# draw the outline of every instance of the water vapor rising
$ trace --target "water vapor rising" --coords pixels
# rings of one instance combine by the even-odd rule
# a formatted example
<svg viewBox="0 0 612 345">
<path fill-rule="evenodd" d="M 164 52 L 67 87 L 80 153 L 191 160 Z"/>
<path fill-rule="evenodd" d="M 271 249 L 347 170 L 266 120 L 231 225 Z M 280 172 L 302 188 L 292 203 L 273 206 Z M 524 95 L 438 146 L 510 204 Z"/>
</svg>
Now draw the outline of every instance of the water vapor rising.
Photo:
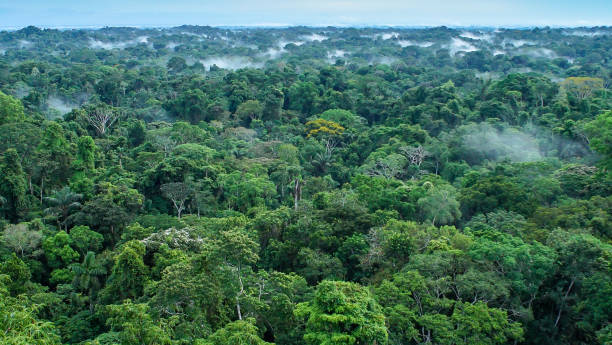
<svg viewBox="0 0 612 345">
<path fill-rule="evenodd" d="M 222 57 L 210 57 L 199 61 L 208 71 L 214 65 L 220 68 L 234 70 L 244 68 L 259 68 L 263 67 L 263 62 L 256 62 L 246 57 L 236 56 L 226 56 Z"/>
<path fill-rule="evenodd" d="M 480 123 L 463 126 L 458 130 L 462 133 L 460 139 L 464 148 L 483 159 L 486 159 L 494 161 L 506 159 L 515 162 L 520 162 L 535 161 L 542 158 L 537 141 L 533 136 L 514 128 L 508 128 L 498 129 L 487 123 Z"/>
</svg>

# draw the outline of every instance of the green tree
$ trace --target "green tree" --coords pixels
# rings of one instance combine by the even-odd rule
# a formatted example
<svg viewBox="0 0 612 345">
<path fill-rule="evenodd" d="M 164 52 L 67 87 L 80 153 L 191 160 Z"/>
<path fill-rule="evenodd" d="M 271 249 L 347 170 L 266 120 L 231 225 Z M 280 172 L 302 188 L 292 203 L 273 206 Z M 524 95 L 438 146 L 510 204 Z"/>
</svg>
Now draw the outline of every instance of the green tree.
<svg viewBox="0 0 612 345">
<path fill-rule="evenodd" d="M 239 105 L 235 113 L 236 117 L 244 123 L 248 124 L 255 120 L 260 120 L 263 114 L 264 109 L 260 102 L 256 100 L 248 100 L 243 103 Z"/>
<path fill-rule="evenodd" d="M 417 201 L 421 214 L 424 216 L 425 220 L 431 221 L 433 225 L 441 225 L 450 224 L 461 218 L 461 215 L 459 202 L 455 199 L 456 191 L 452 186 L 448 185 L 431 187 L 426 196 L 421 198 Z"/>
<path fill-rule="evenodd" d="M 68 223 L 70 214 L 82 206 L 80 202 L 83 196 L 81 194 L 75 193 L 67 186 L 54 193 L 54 195 L 43 199 L 48 203 L 49 207 L 44 211 L 57 217 L 58 229 L 62 229 L 68 232 Z"/>
<path fill-rule="evenodd" d="M 259 337 L 257 328 L 254 323 L 255 323 L 255 319 L 248 319 L 246 320 L 240 320 L 232 322 L 217 331 L 204 340 L 196 340 L 195 345 L 273 345 L 273 343 L 266 342 Z"/>
<path fill-rule="evenodd" d="M 63 128 L 56 121 L 48 121 L 41 140 L 36 152 L 38 161 L 37 168 L 37 174 L 40 180 L 39 189 L 40 187 L 40 200 L 43 201 L 43 197 L 46 190 L 55 187 L 65 185 L 65 181 L 69 178 L 69 171 L 72 154 L 70 146 L 65 137 Z"/>
<path fill-rule="evenodd" d="M 63 231 L 58 231 L 55 235 L 47 237 L 43 242 L 42 246 L 49 266 L 56 269 L 63 268 L 74 262 L 79 258 L 79 254 L 71 247 L 73 243 L 69 235 Z"/>
<path fill-rule="evenodd" d="M 101 283 L 100 278 L 106 274 L 106 271 L 100 263 L 96 261 L 95 253 L 89 251 L 85 256 L 81 264 L 75 264 L 71 265 L 71 269 L 74 274 L 73 286 L 78 289 L 88 294 L 89 309 L 92 314 L 93 313 L 96 300 L 97 294 L 101 287 Z"/>
<path fill-rule="evenodd" d="M 308 344 L 318 345 L 351 344 L 386 344 L 388 336 L 385 324 L 385 318 L 380 307 L 372 297 L 368 289 L 354 283 L 337 281 L 322 281 L 317 287 L 312 300 L 298 305 L 295 311 L 297 316 L 306 319 L 306 331 L 304 338 Z"/>
<path fill-rule="evenodd" d="M 108 314 L 107 325 L 111 327 L 111 330 L 117 332 L 122 345 L 169 345 L 172 343 L 168 334 L 164 331 L 160 325 L 155 323 L 149 313 L 149 307 L 145 304 L 137 304 L 133 303 L 129 300 L 125 300 L 122 304 L 105 306 Z"/>
<path fill-rule="evenodd" d="M 26 211 L 26 188 L 27 188 L 25 176 L 20 161 L 17 151 L 14 149 L 9 149 L 3 153 L 0 162 L 0 195 L 5 198 L 6 202 L 4 204 L 5 209 L 8 209 L 5 212 L 10 220 L 15 221 Z"/>
<path fill-rule="evenodd" d="M 40 306 L 31 303 L 26 299 L 22 297 L 16 298 L 9 296 L 6 284 L 12 284 L 11 280 L 5 275 L 0 275 L 0 343 L 8 345 L 61 345 L 60 338 L 52 322 L 40 320 L 37 316 Z"/>
<path fill-rule="evenodd" d="M 7 95 L 0 91 L 0 125 L 17 122 L 21 122 L 25 120 L 24 108 L 21 101 L 9 95 Z"/>
<path fill-rule="evenodd" d="M 148 275 L 149 269 L 144 263 L 143 259 L 145 252 L 145 245 L 138 241 L 134 240 L 125 243 L 119 250 L 119 253 L 115 258 L 111 273 L 109 277 L 104 292 L 105 300 L 121 300 L 129 298 L 137 298 L 142 296 L 145 284 L 149 277 Z"/>
<path fill-rule="evenodd" d="M 80 225 L 72 228 L 70 233 L 70 237 L 74 246 L 83 257 L 88 251 L 98 252 L 102 248 L 103 242 L 103 236 L 95 231 L 91 230 L 86 226 Z"/>
<path fill-rule="evenodd" d="M 235 273 L 235 283 L 237 283 L 237 290 L 234 297 L 236 306 L 237 315 L 239 320 L 243 319 L 242 314 L 241 301 L 248 294 L 245 288 L 244 277 L 245 271 L 257 262 L 259 258 L 258 254 L 259 246 L 257 242 L 250 238 L 248 234 L 243 230 L 235 228 L 220 232 L 218 238 L 214 243 L 212 250 L 214 256 L 220 258 L 220 260 L 231 268 Z"/>
<path fill-rule="evenodd" d="M 593 121 L 586 123 L 585 129 L 589 137 L 589 143 L 592 149 L 603 155 L 603 166 L 610 171 L 612 170 L 612 111 L 608 111 L 598 115 Z"/>
</svg>

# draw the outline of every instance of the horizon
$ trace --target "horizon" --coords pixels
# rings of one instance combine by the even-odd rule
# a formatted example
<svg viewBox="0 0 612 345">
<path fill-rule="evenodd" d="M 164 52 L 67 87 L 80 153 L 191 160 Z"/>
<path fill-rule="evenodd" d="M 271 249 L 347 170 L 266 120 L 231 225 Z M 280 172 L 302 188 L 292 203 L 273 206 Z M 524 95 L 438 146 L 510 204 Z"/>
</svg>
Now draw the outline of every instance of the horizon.
<svg viewBox="0 0 612 345">
<path fill-rule="evenodd" d="M 445 27 L 451 29 L 472 29 L 485 30 L 506 29 L 519 30 L 542 29 L 546 28 L 555 29 L 590 29 L 595 28 L 608 29 L 612 29 L 612 25 L 572 26 L 566 26 L 544 25 L 540 26 L 534 25 L 497 26 L 477 25 L 395 25 L 375 24 L 319 25 L 315 24 L 311 25 L 306 25 L 302 24 L 296 25 L 266 23 L 268 24 L 238 25 L 218 25 L 196 24 L 180 24 L 166 25 L 144 24 L 91 25 L 65 25 L 51 26 L 35 25 L 13 26 L 4 26 L 0 25 L 0 31 L 18 31 L 30 27 L 35 27 L 42 30 L 97 30 L 109 28 L 151 29 L 171 29 L 184 26 L 199 27 L 208 27 L 220 29 L 286 29 L 302 27 L 312 29 L 337 28 L 378 29 L 432 29 Z"/>
<path fill-rule="evenodd" d="M 474 0 L 458 2 L 449 0 L 431 0 L 426 3 L 415 0 L 380 0 L 376 2 L 364 0 L 312 0 L 307 3 L 299 1 L 279 4 L 271 0 L 263 0 L 256 2 L 245 0 L 227 0 L 221 5 L 208 1 L 178 0 L 170 4 L 160 0 L 134 0 L 130 1 L 108 0 L 104 2 L 82 3 L 75 0 L 58 0 L 51 3 L 43 0 L 31 0 L 26 3 L 18 3 L 0 0 L 0 29 L 17 29 L 29 26 L 45 28 L 72 28 L 77 29 L 111 27 L 163 28 L 185 25 L 194 25 L 218 27 L 292 27 L 297 26 L 320 27 L 437 27 L 441 26 L 465 28 L 470 27 L 515 28 L 554 27 L 562 28 L 612 26 L 612 9 L 607 0 L 591 0 L 579 3 L 567 0 L 543 0 L 535 2 L 526 0 L 502 0 L 498 1 Z"/>
</svg>

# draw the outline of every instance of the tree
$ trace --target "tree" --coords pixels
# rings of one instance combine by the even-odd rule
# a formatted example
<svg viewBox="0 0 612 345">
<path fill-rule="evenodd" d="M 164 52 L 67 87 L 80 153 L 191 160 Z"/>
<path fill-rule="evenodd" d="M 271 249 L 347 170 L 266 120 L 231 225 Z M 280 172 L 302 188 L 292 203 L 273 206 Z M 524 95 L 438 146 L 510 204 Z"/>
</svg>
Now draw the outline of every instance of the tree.
<svg viewBox="0 0 612 345">
<path fill-rule="evenodd" d="M 71 187 L 66 186 L 52 196 L 50 197 L 45 197 L 45 201 L 51 206 L 44 211 L 57 217 L 58 227 L 68 232 L 68 222 L 70 213 L 78 209 L 83 205 L 80 202 L 83 195 L 72 192 Z"/>
<path fill-rule="evenodd" d="M 180 182 L 173 182 L 171 183 L 163 184 L 160 188 L 164 196 L 172 201 L 173 205 L 177 212 L 177 216 L 180 220 L 181 215 L 185 208 L 185 203 L 188 198 L 192 196 L 193 192 L 192 188 L 188 185 L 184 183 Z"/>
<path fill-rule="evenodd" d="M 166 67 L 174 72 L 180 72 L 187 68 L 188 67 L 186 62 L 185 59 L 179 56 L 173 56 L 168 62 Z"/>
<path fill-rule="evenodd" d="M 20 215 L 24 213 L 26 206 L 26 182 L 25 175 L 22 169 L 18 154 L 15 149 L 9 149 L 3 153 L 0 162 L 0 195 L 5 198 L 4 206 L 8 209 L 7 213 L 9 219 L 15 221 Z"/>
<path fill-rule="evenodd" d="M 104 106 L 98 106 L 88 111 L 85 117 L 87 121 L 91 126 L 95 128 L 99 136 L 105 136 L 108 131 L 121 115 L 118 110 Z"/>
<path fill-rule="evenodd" d="M 201 121 L 209 121 L 215 119 L 208 111 L 208 109 L 210 102 L 205 93 L 199 89 L 192 89 L 184 92 L 178 97 L 164 104 L 164 108 L 170 112 L 174 116 L 178 118 L 183 119 L 195 124 Z"/>
<path fill-rule="evenodd" d="M 386 344 L 388 337 L 387 330 L 385 326 L 385 318 L 380 307 L 372 297 L 368 289 L 354 283 L 337 281 L 322 281 L 317 287 L 312 300 L 298 305 L 295 311 L 297 316 L 306 319 L 306 332 L 303 339 L 309 344 L 316 345 L 365 344 Z"/>
<path fill-rule="evenodd" d="M 589 137 L 589 145 L 597 152 L 603 155 L 604 159 L 602 163 L 604 167 L 610 171 L 612 171 L 612 111 L 608 111 L 599 115 L 592 121 L 586 124 L 585 129 Z"/>
<path fill-rule="evenodd" d="M 73 168 L 78 171 L 85 173 L 92 173 L 95 167 L 94 162 L 96 146 L 94 140 L 89 136 L 83 136 L 78 138 L 77 143 L 77 153 L 75 161 L 73 161 Z"/>
<path fill-rule="evenodd" d="M 0 264 L 0 278 L 5 277 L 9 277 L 8 281 L 2 281 L 4 285 L 0 285 L 0 288 L 6 288 L 8 293 L 15 296 L 25 293 L 30 287 L 31 272 L 29 268 L 21 259 L 17 257 L 13 252 L 9 258 Z"/>
<path fill-rule="evenodd" d="M 121 247 L 119 252 L 115 259 L 111 274 L 107 281 L 104 293 L 107 300 L 121 300 L 129 298 L 133 299 L 142 296 L 145 283 L 148 279 L 149 268 L 144 263 L 143 259 L 145 252 L 145 245 L 137 240 L 133 240 L 126 243 Z"/>
<path fill-rule="evenodd" d="M 256 176 L 251 173 L 245 173 L 238 171 L 234 171 L 228 174 L 220 174 L 218 181 L 219 185 L 222 189 L 226 201 L 229 208 L 233 208 L 238 210 L 244 212 L 253 207 L 263 206 L 272 202 L 276 192 L 276 187 L 272 181 L 270 181 L 266 175 Z"/>
<path fill-rule="evenodd" d="M 238 290 L 235 294 L 236 311 L 239 320 L 243 320 L 241 305 L 241 301 L 246 295 L 244 280 L 245 269 L 256 263 L 259 258 L 258 254 L 259 246 L 244 230 L 238 229 L 232 229 L 220 232 L 218 239 L 214 243 L 213 252 L 215 257 L 217 257 L 235 272 L 235 280 L 238 285 Z"/>
<path fill-rule="evenodd" d="M 512 322 L 508 320 L 507 312 L 494 308 L 489 308 L 484 302 L 478 302 L 474 304 L 466 303 L 458 303 L 455 307 L 451 319 L 456 325 L 453 333 L 457 340 L 456 344 L 469 345 L 484 345 L 507 344 L 510 340 L 518 341 L 522 339 L 523 331 L 520 324 L 516 322 Z"/>
<path fill-rule="evenodd" d="M 37 125 L 26 122 L 17 122 L 0 126 L 0 152 L 3 152 L 10 148 L 15 149 L 18 153 L 21 160 L 22 167 L 27 176 L 28 185 L 30 194 L 34 195 L 34 187 L 32 180 L 34 174 L 36 170 L 36 165 L 39 163 L 35 156 L 36 149 L 41 140 L 42 134 L 41 128 Z"/>
<path fill-rule="evenodd" d="M 102 265 L 96 261 L 96 257 L 94 252 L 88 252 L 84 257 L 82 264 L 75 264 L 71 265 L 71 269 L 74 274 L 73 286 L 78 289 L 87 293 L 89 301 L 89 309 L 92 314 L 94 311 L 94 303 L 96 299 L 97 293 L 101 287 L 100 277 L 105 276 L 106 271 Z"/>
<path fill-rule="evenodd" d="M 443 225 L 452 223 L 461 217 L 460 205 L 455 196 L 456 192 L 452 186 L 448 185 L 431 187 L 426 196 L 418 199 L 417 203 L 421 213 L 426 220 L 430 220 L 433 225 Z"/>
<path fill-rule="evenodd" d="M 47 237 L 43 242 L 42 248 L 44 250 L 48 265 L 52 268 L 57 269 L 62 269 L 79 259 L 79 254 L 71 247 L 72 243 L 72 240 L 68 234 L 63 231 L 58 231 L 55 235 Z"/>
<path fill-rule="evenodd" d="M 305 124 L 307 129 L 307 137 L 315 137 L 332 138 L 341 136 L 344 132 L 345 128 L 336 122 L 323 119 L 319 118 L 314 120 L 309 121 Z"/>
<path fill-rule="evenodd" d="M 24 297 L 16 298 L 9 296 L 6 286 L 12 283 L 10 279 L 5 275 L 0 275 L 0 343 L 8 345 L 61 345 L 60 338 L 52 322 L 40 320 L 37 316 L 40 306 L 32 303 Z"/>
<path fill-rule="evenodd" d="M 65 181 L 70 177 L 70 163 L 72 155 L 71 149 L 64 132 L 63 128 L 55 121 L 50 121 L 45 123 L 46 127 L 39 145 L 36 151 L 38 163 L 37 166 L 37 173 L 40 179 L 40 200 L 42 203 L 45 190 L 57 186 L 65 185 Z M 47 181 L 50 185 L 44 185 Z"/>
<path fill-rule="evenodd" d="M 237 118 L 246 123 L 251 123 L 252 121 L 261 119 L 262 114 L 264 109 L 260 102 L 256 100 L 248 100 L 243 103 L 239 105 L 237 109 L 235 114 Z"/>
<path fill-rule="evenodd" d="M 590 97 L 592 93 L 596 90 L 603 89 L 604 85 L 603 80 L 599 78 L 587 77 L 568 77 L 562 82 L 562 86 L 565 91 L 572 94 L 572 95 L 581 100 Z"/>
<path fill-rule="evenodd" d="M 422 147 L 421 145 L 414 147 L 401 147 L 400 150 L 403 155 L 408 159 L 410 164 L 415 166 L 419 169 L 425 158 L 431 154 Z"/>
<path fill-rule="evenodd" d="M 0 91 L 0 125 L 17 122 L 21 122 L 25 120 L 24 107 L 20 100 L 15 98 Z"/>
<path fill-rule="evenodd" d="M 157 324 L 153 320 L 149 313 L 149 307 L 145 304 L 137 304 L 133 303 L 129 300 L 125 300 L 122 304 L 116 305 L 110 305 L 105 308 L 108 314 L 107 324 L 114 331 L 119 332 L 119 337 L 122 345 L 169 345 L 172 343 L 167 333 Z"/>
<path fill-rule="evenodd" d="M 254 323 L 255 323 L 255 319 L 248 319 L 246 320 L 240 320 L 229 323 L 225 326 L 214 333 L 204 340 L 196 340 L 195 345 L 275 345 L 264 341 L 258 336 L 257 328 Z"/>
<path fill-rule="evenodd" d="M 104 237 L 99 233 L 91 230 L 86 226 L 80 225 L 71 229 L 70 234 L 70 238 L 72 239 L 74 247 L 78 250 L 81 255 L 85 256 L 88 251 L 98 252 L 102 248 Z"/>
<path fill-rule="evenodd" d="M 14 225 L 7 225 L 2 236 L 2 242 L 23 258 L 24 256 L 29 255 L 36 251 L 40 246 L 42 238 L 42 233 L 37 230 L 31 230 L 28 223 L 22 223 Z"/>
</svg>

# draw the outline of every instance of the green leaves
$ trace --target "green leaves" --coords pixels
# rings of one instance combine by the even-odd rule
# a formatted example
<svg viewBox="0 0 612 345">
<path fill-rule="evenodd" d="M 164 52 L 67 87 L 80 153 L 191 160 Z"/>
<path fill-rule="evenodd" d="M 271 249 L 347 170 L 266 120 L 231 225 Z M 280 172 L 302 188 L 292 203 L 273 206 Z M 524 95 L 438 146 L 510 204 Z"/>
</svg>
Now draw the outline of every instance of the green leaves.
<svg viewBox="0 0 612 345">
<path fill-rule="evenodd" d="M 308 344 L 319 345 L 362 344 L 386 344 L 388 336 L 380 306 L 375 302 L 367 289 L 353 283 L 337 281 L 323 281 L 317 286 L 314 297 L 311 301 L 299 304 L 295 312 L 297 316 L 306 319 L 306 331 L 304 338 Z"/>
<path fill-rule="evenodd" d="M 17 122 L 21 122 L 25 120 L 24 108 L 21 101 L 9 95 L 7 95 L 0 91 L 0 125 Z"/>
<path fill-rule="evenodd" d="M 40 320 L 37 315 L 39 307 L 33 304 L 26 298 L 22 297 L 18 298 L 10 297 L 7 292 L 6 285 L 14 283 L 5 275 L 0 274 L 0 343 L 7 345 L 61 345 L 60 338 L 54 326 L 51 322 Z"/>
<path fill-rule="evenodd" d="M 227 325 L 220 329 L 204 340 L 196 340 L 195 345 L 275 345 L 264 341 L 258 336 L 257 327 L 254 325 L 255 319 L 249 319 L 245 321 L 241 321 L 241 320 L 229 323 Z"/>
</svg>

